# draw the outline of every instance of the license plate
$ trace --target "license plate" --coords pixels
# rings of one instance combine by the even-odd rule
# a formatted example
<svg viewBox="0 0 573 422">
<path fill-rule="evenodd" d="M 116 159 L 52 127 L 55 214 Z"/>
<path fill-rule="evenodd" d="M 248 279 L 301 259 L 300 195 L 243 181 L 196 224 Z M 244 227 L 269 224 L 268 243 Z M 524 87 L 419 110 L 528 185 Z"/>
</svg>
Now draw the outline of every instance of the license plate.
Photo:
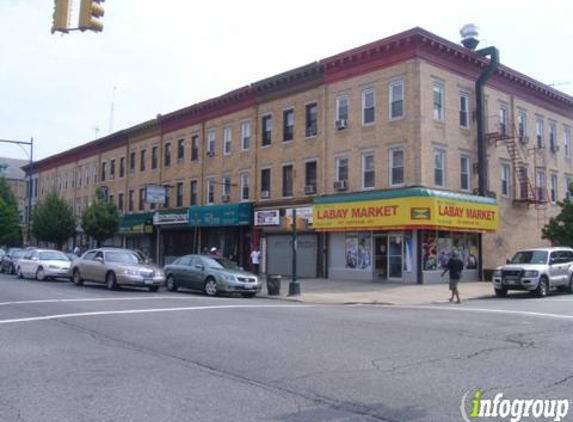
<svg viewBox="0 0 573 422">
<path fill-rule="evenodd" d="M 147 284 L 153 284 L 153 279 L 144 279 L 144 283 Z"/>
<path fill-rule="evenodd" d="M 243 287 L 246 289 L 254 289 L 256 286 L 256 284 L 247 284 Z"/>
<path fill-rule="evenodd" d="M 509 285 L 514 285 L 516 284 L 516 280 L 514 279 L 505 279 L 505 283 Z"/>
</svg>

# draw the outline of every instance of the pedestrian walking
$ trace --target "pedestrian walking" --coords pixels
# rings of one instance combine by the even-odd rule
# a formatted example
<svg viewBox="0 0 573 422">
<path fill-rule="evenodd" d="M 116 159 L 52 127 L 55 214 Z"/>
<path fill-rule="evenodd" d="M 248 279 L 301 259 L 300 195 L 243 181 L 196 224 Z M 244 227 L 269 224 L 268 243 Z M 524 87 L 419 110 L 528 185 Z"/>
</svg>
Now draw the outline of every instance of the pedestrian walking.
<svg viewBox="0 0 573 422">
<path fill-rule="evenodd" d="M 449 272 L 449 288 L 451 291 L 451 296 L 449 299 L 450 303 L 454 301 L 454 296 L 457 300 L 456 299 L 456 303 L 461 303 L 461 301 L 458 289 L 458 284 L 460 280 L 463 269 L 463 261 L 459 257 L 458 251 L 454 251 L 448 261 L 442 274 L 442 278 L 446 272 Z"/>
<path fill-rule="evenodd" d="M 76 246 L 73 250 L 73 252 L 74 254 L 79 256 L 80 254 L 80 250 L 79 246 Z"/>
<path fill-rule="evenodd" d="M 251 259 L 252 263 L 253 271 L 255 274 L 259 275 L 260 261 L 260 252 L 256 246 L 251 253 Z"/>
</svg>

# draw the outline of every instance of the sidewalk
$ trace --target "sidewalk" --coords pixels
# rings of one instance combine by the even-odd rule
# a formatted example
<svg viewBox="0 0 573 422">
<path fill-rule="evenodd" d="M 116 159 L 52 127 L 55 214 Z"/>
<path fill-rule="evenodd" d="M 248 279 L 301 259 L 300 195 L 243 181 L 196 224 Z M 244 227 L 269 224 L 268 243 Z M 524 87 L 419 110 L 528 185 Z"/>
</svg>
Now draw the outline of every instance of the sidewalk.
<svg viewBox="0 0 573 422">
<path fill-rule="evenodd" d="M 265 278 L 263 282 L 263 291 L 257 296 L 272 299 L 289 300 L 307 303 L 332 304 L 353 304 L 358 303 L 367 304 L 404 305 L 419 305 L 437 303 L 447 303 L 450 295 L 448 283 L 430 284 L 412 284 L 366 281 L 335 280 L 327 279 L 299 279 L 301 294 L 297 296 L 288 296 L 290 279 L 283 277 L 279 296 L 269 296 Z M 482 281 L 462 281 L 459 285 L 459 289 L 462 300 L 490 297 L 494 295 L 492 283 Z"/>
</svg>

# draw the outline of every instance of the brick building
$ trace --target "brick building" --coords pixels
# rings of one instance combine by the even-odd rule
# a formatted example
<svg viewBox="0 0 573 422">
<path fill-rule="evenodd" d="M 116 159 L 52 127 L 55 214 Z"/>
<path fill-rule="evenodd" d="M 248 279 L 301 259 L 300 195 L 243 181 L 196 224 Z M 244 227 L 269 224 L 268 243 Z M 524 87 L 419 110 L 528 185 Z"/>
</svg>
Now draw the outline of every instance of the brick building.
<svg viewBox="0 0 573 422">
<path fill-rule="evenodd" d="M 560 210 L 555 202 L 568 195 L 566 187 L 573 178 L 571 140 L 573 98 L 502 65 L 493 68 L 489 57 L 416 28 L 272 77 L 221 96 L 181 109 L 35 163 L 39 178 L 39 199 L 54 187 L 79 214 L 93 199 L 95 185 L 105 186 L 109 197 L 124 212 L 120 236 L 109 243 L 147 250 L 162 264 L 175 257 L 214 246 L 247 267 L 251 247 L 261 245 L 264 270 L 270 273 L 290 274 L 290 239 L 287 229 L 293 209 L 304 219 L 298 222 L 298 276 L 356 279 L 388 279 L 407 282 L 438 282 L 440 264 L 455 248 L 466 260 L 466 277 L 476 278 L 504 261 L 517 247 L 542 245 L 541 227 Z M 483 113 L 476 109 L 476 82 L 489 68 L 492 74 L 483 87 Z M 483 124 L 483 136 L 478 144 L 478 122 Z"/>
</svg>

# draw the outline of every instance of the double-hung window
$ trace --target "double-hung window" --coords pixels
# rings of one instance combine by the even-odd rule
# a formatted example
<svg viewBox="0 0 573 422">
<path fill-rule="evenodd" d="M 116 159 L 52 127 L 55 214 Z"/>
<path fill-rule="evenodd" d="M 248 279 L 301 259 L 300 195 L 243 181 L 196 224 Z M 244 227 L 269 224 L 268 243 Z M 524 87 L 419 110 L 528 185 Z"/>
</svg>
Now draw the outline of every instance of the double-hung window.
<svg viewBox="0 0 573 422">
<path fill-rule="evenodd" d="M 241 149 L 244 150 L 248 150 L 250 147 L 251 127 L 251 125 L 250 121 L 245 121 L 241 123 Z"/>
<path fill-rule="evenodd" d="M 231 153 L 232 145 L 232 128 L 229 126 L 224 128 L 223 137 L 224 155 L 228 155 Z"/>
<path fill-rule="evenodd" d="M 404 86 L 402 81 L 399 81 L 390 83 L 389 88 L 389 119 L 395 119 L 403 117 L 404 113 Z"/>
<path fill-rule="evenodd" d="M 129 157 L 129 167 L 130 173 L 133 173 L 135 171 L 136 163 L 136 153 L 135 151 L 131 151 Z"/>
<path fill-rule="evenodd" d="M 169 142 L 170 143 L 166 143 L 164 147 L 164 166 L 166 167 L 170 167 L 171 163 L 171 143 Z"/>
<path fill-rule="evenodd" d="M 110 178 L 113 179 L 115 178 L 115 159 L 112 159 L 110 163 Z"/>
<path fill-rule="evenodd" d="M 500 106 L 499 112 L 500 130 L 500 134 L 507 137 L 509 128 L 508 127 L 508 117 L 509 115 L 507 106 Z"/>
<path fill-rule="evenodd" d="M 362 189 L 370 189 L 375 187 L 375 157 L 374 152 L 362 153 Z"/>
<path fill-rule="evenodd" d="M 305 193 L 310 194 L 316 193 L 317 187 L 317 161 L 307 161 L 305 164 Z"/>
<path fill-rule="evenodd" d="M 82 172 L 82 168 L 80 167 L 78 167 L 78 187 L 82 187 L 82 177 L 83 173 Z M 59 187 L 61 191 L 61 179 L 62 178 L 58 177 Z"/>
<path fill-rule="evenodd" d="M 336 172 L 336 181 L 348 181 L 348 157 L 337 157 L 336 160 L 335 164 Z"/>
<path fill-rule="evenodd" d="M 389 152 L 390 183 L 389 184 L 391 187 L 404 185 L 405 181 L 404 177 L 405 175 L 405 165 L 404 148 L 397 148 L 395 149 L 391 149 Z"/>
<path fill-rule="evenodd" d="M 507 163 L 502 163 L 500 168 L 501 176 L 500 174 L 501 182 L 501 195 L 505 197 L 509 197 L 510 193 L 510 165 Z"/>
<path fill-rule="evenodd" d="M 469 129 L 469 94 L 465 92 L 460 92 L 459 99 L 459 119 L 460 127 L 464 129 Z"/>
<path fill-rule="evenodd" d="M 536 182 L 537 188 L 537 198 L 540 202 L 541 201 L 545 200 L 546 179 L 545 172 L 542 170 L 537 169 L 537 178 Z"/>
<path fill-rule="evenodd" d="M 375 121 L 375 92 L 373 88 L 362 91 L 362 124 L 364 125 L 373 124 Z"/>
<path fill-rule="evenodd" d="M 178 163 L 180 163 L 184 161 L 185 149 L 185 140 L 183 139 L 179 139 L 177 145 L 177 159 Z"/>
<path fill-rule="evenodd" d="M 306 137 L 312 137 L 317 135 L 317 123 L 318 119 L 317 112 L 317 108 L 318 108 L 316 103 L 311 103 L 306 105 L 305 110 L 306 119 L 305 124 L 305 129 Z"/>
<path fill-rule="evenodd" d="M 206 195 L 206 201 L 207 205 L 210 205 L 214 203 L 215 191 L 215 181 L 212 177 L 207 179 L 207 183 L 206 190 L 207 190 Z"/>
<path fill-rule="evenodd" d="M 569 128 L 565 128 L 563 133 L 564 135 L 564 152 L 566 157 L 571 157 L 571 131 Z"/>
<path fill-rule="evenodd" d="M 182 207 L 183 205 L 183 186 L 184 186 L 183 182 L 178 182 L 176 186 L 176 207 Z"/>
<path fill-rule="evenodd" d="M 194 134 L 191 138 L 191 161 L 197 161 L 199 158 L 199 136 Z"/>
<path fill-rule="evenodd" d="M 129 190 L 128 199 L 128 211 L 133 211 L 134 209 L 134 190 L 132 189 Z"/>
<path fill-rule="evenodd" d="M 215 130 L 209 130 L 207 134 L 207 154 L 212 156 L 215 152 Z"/>
<path fill-rule="evenodd" d="M 434 149 L 434 185 L 440 187 L 445 187 L 445 151 L 441 149 Z"/>
<path fill-rule="evenodd" d="M 336 128 L 339 130 L 345 129 L 348 125 L 349 113 L 349 99 L 347 95 L 343 95 L 336 98 Z"/>
<path fill-rule="evenodd" d="M 261 191 L 261 198 L 263 199 L 267 199 L 271 197 L 271 171 L 270 167 L 265 169 L 261 169 L 261 183 L 260 187 Z"/>
<path fill-rule="evenodd" d="M 88 186 L 90 185 L 90 169 L 89 165 L 85 167 L 85 185 Z"/>
<path fill-rule="evenodd" d="M 222 196 L 222 200 L 227 202 L 229 198 L 231 193 L 231 175 L 227 174 L 223 176 L 222 181 L 222 191 L 223 189 Z"/>
<path fill-rule="evenodd" d="M 558 175 L 555 173 L 551 173 L 550 176 L 550 199 L 551 203 L 556 203 L 558 199 Z"/>
<path fill-rule="evenodd" d="M 442 122 L 444 121 L 444 107 L 445 93 L 444 86 L 438 83 L 434 83 L 433 88 L 433 119 Z"/>
<path fill-rule="evenodd" d="M 146 193 L 145 188 L 140 188 L 139 191 L 139 210 L 141 211 L 145 209 L 145 199 Z"/>
<path fill-rule="evenodd" d="M 460 159 L 460 186 L 461 190 L 468 191 L 470 190 L 470 158 L 466 155 L 462 155 Z"/>
<path fill-rule="evenodd" d="M 285 142 L 293 140 L 294 136 L 294 109 L 288 109 L 283 111 L 283 141 Z"/>
<path fill-rule="evenodd" d="M 267 115 L 262 117 L 262 146 L 267 146 L 271 144 L 272 138 L 272 117 L 271 115 Z"/>
<path fill-rule="evenodd" d="M 244 201 L 249 199 L 249 173 L 247 172 L 243 172 L 241 173 L 240 174 L 240 194 L 241 198 L 240 199 Z"/>
<path fill-rule="evenodd" d="M 151 169 L 157 169 L 158 165 L 158 148 L 157 146 L 153 146 L 151 150 Z"/>
<path fill-rule="evenodd" d="M 104 161 L 101 165 L 101 182 L 106 181 L 106 169 L 107 163 L 105 162 Z M 73 181 L 73 176 L 72 179 Z"/>
<path fill-rule="evenodd" d="M 537 148 L 540 149 L 544 148 L 544 138 L 543 140 L 544 124 L 543 119 L 537 117 L 536 122 L 536 140 Z"/>
<path fill-rule="evenodd" d="M 190 185 L 190 206 L 198 205 L 198 181 L 196 180 L 191 180 Z"/>
<path fill-rule="evenodd" d="M 520 142 L 525 143 L 527 143 L 526 137 L 527 135 L 527 116 L 526 112 L 522 110 L 518 112 L 518 135 Z"/>
<path fill-rule="evenodd" d="M 565 199 L 570 200 L 571 200 L 572 194 L 572 190 L 573 186 L 572 185 L 573 181 L 573 177 L 571 176 L 566 176 L 565 179 Z"/>
<path fill-rule="evenodd" d="M 140 153 L 140 170 L 141 172 L 145 171 L 146 167 L 146 149 L 142 149 Z"/>
<path fill-rule="evenodd" d="M 125 171 L 125 157 L 120 157 L 119 166 L 119 177 L 122 178 L 124 177 Z"/>
<path fill-rule="evenodd" d="M 550 148 L 551 152 L 556 152 L 558 151 L 557 138 L 557 133 L 556 124 L 554 123 L 550 123 L 549 126 L 549 140 Z"/>
<path fill-rule="evenodd" d="M 283 165 L 282 170 L 282 197 L 293 197 L 293 165 L 289 164 L 290 165 Z"/>
</svg>

